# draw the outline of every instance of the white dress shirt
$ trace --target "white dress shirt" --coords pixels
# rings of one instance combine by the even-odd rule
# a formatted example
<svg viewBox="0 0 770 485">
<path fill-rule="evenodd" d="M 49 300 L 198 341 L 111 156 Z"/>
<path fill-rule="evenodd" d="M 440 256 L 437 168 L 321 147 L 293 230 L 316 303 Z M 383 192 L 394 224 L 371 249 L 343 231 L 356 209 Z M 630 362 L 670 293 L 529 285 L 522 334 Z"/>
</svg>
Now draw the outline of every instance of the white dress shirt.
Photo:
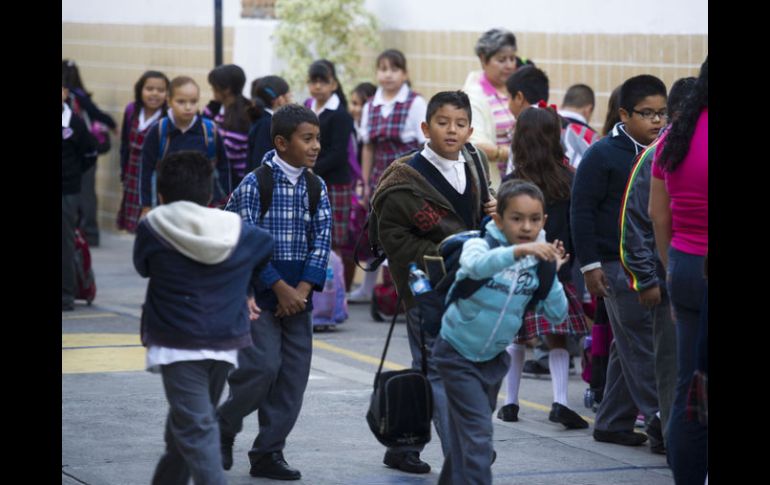
<svg viewBox="0 0 770 485">
<path fill-rule="evenodd" d="M 430 148 L 429 142 L 426 142 L 420 154 L 429 161 L 441 174 L 454 189 L 461 195 L 465 192 L 467 182 L 465 168 L 466 161 L 461 151 L 458 155 L 458 160 L 452 160 L 442 157 Z"/>
</svg>

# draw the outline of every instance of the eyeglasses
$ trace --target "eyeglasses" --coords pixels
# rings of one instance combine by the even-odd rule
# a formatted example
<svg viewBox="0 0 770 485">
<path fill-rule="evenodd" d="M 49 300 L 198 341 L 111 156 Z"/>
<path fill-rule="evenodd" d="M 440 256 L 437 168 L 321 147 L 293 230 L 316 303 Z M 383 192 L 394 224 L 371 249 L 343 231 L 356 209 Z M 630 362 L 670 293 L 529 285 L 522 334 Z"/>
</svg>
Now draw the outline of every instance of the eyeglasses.
<svg viewBox="0 0 770 485">
<path fill-rule="evenodd" d="M 644 110 L 640 111 L 632 109 L 632 112 L 640 115 L 643 119 L 648 120 L 653 120 L 657 116 L 660 120 L 664 121 L 668 121 L 668 115 L 667 110 L 656 111 L 649 109 Z"/>
</svg>

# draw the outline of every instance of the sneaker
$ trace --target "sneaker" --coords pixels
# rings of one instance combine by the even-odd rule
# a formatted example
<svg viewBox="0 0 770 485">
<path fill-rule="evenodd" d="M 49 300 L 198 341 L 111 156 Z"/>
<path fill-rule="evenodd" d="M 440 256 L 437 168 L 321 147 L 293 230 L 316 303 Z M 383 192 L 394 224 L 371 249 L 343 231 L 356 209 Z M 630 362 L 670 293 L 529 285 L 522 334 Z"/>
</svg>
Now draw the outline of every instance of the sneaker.
<svg viewBox="0 0 770 485">
<path fill-rule="evenodd" d="M 386 451 L 383 461 L 383 463 L 389 467 L 398 469 L 405 472 L 419 474 L 429 473 L 431 469 L 429 464 L 419 459 L 419 452 L 415 451 L 397 452 Z"/>
<path fill-rule="evenodd" d="M 593 433 L 593 437 L 596 441 L 605 442 L 629 446 L 637 446 L 641 445 L 647 441 L 647 436 L 643 434 L 630 431 L 618 431 L 616 432 L 594 429 Z"/>
<path fill-rule="evenodd" d="M 536 360 L 528 360 L 524 362 L 522 370 L 523 373 L 538 375 L 550 375 L 549 368 L 545 366 Z"/>
<path fill-rule="evenodd" d="M 661 422 L 658 416 L 654 416 L 650 421 L 646 427 L 646 433 L 650 443 L 650 451 L 655 454 L 666 454 L 666 450 L 665 448 Z"/>
<path fill-rule="evenodd" d="M 222 460 L 223 470 L 230 470 L 233 464 L 233 454 L 234 436 L 228 436 L 224 434 L 220 433 L 221 454 Z"/>
<path fill-rule="evenodd" d="M 362 286 L 359 286 L 356 290 L 352 291 L 347 294 L 347 299 L 348 303 L 367 303 L 371 302 L 372 295 L 364 293 Z"/>
<path fill-rule="evenodd" d="M 562 404 L 554 402 L 551 410 L 549 414 L 549 420 L 553 422 L 561 423 L 568 429 L 584 429 L 589 427 L 589 424 L 580 416 L 575 412 Z"/>
<path fill-rule="evenodd" d="M 502 420 L 508 422 L 517 422 L 518 418 L 519 406 L 515 404 L 511 403 L 503 406 L 498 410 L 497 417 Z"/>
<path fill-rule="evenodd" d="M 634 426 L 637 428 L 643 428 L 646 426 L 646 422 L 645 418 L 643 414 L 639 413 L 636 418 Z"/>
</svg>

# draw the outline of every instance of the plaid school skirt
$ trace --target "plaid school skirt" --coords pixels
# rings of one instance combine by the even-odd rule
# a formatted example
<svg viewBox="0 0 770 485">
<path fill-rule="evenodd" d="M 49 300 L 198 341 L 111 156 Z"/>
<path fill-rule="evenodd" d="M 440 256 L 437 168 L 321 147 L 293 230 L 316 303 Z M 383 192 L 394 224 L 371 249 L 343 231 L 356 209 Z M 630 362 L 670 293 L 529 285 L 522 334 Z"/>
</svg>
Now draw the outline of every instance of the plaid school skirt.
<svg viewBox="0 0 770 485">
<path fill-rule="evenodd" d="M 556 335 L 571 335 L 579 337 L 589 334 L 589 332 L 581 302 L 577 296 L 573 283 L 562 283 L 568 302 L 568 316 L 566 320 L 555 325 L 548 321 L 546 317 L 542 314 L 537 312 L 529 311 L 524 315 L 522 326 L 519 332 L 514 339 L 514 343 L 523 343 L 534 338 L 549 334 Z"/>
<path fill-rule="evenodd" d="M 352 189 L 349 184 L 343 184 L 335 185 L 329 184 L 327 187 L 332 213 L 332 247 L 339 248 L 348 245 L 349 235 L 349 228 L 351 205 Z"/>
</svg>

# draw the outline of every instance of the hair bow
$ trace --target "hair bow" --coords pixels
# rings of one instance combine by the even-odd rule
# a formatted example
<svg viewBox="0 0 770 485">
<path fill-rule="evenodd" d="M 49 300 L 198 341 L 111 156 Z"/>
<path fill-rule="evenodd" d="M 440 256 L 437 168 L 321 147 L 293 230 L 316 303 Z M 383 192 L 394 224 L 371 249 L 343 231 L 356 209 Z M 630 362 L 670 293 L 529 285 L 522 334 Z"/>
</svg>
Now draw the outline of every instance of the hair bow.
<svg viewBox="0 0 770 485">
<path fill-rule="evenodd" d="M 541 100 L 538 101 L 537 106 L 544 109 L 549 107 L 553 109 L 555 112 L 557 109 L 557 108 L 555 104 L 548 105 L 545 101 L 541 99 Z"/>
</svg>

